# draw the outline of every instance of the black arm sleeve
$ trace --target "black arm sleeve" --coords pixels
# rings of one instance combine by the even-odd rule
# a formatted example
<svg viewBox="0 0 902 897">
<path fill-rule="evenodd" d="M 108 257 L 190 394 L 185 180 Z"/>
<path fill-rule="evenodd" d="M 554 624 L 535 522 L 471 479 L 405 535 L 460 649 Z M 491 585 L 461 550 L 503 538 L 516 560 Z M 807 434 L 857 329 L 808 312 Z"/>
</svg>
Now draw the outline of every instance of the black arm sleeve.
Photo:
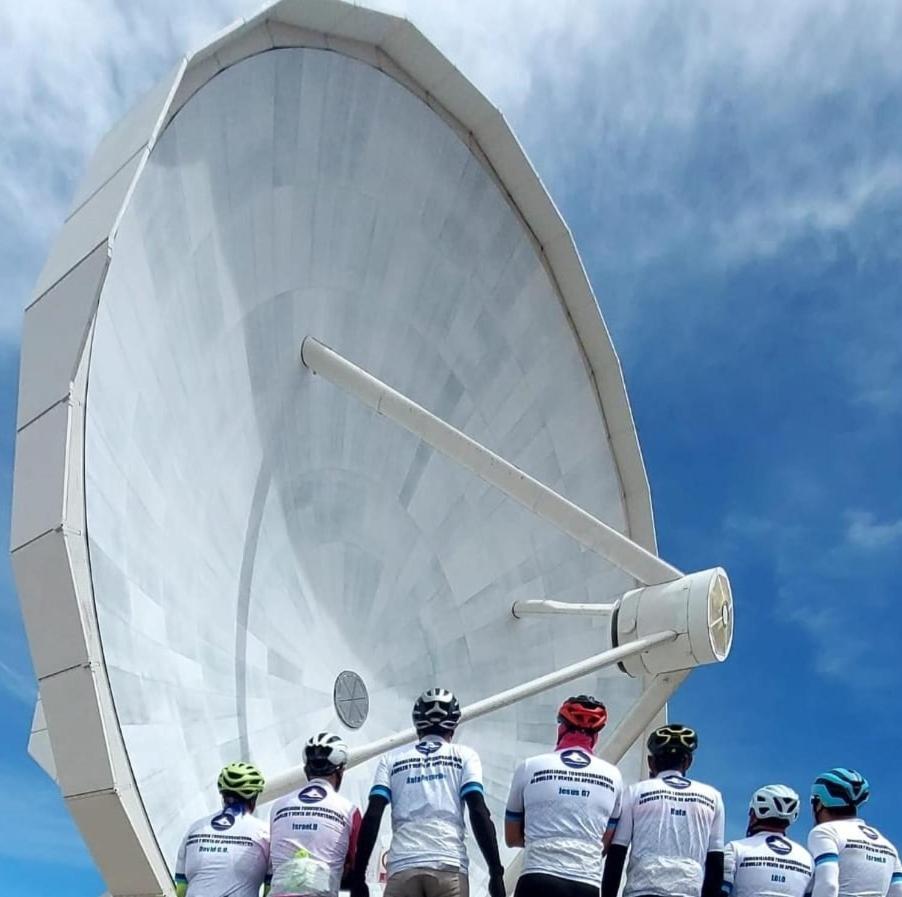
<svg viewBox="0 0 902 897">
<path fill-rule="evenodd" d="M 476 791 L 465 794 L 464 799 L 468 807 L 473 834 L 487 865 L 490 875 L 503 875 L 503 868 L 500 858 L 496 832 L 483 793 Z"/>
<path fill-rule="evenodd" d="M 702 891 L 702 897 L 720 897 L 724 876 L 724 855 L 722 851 L 708 852 L 706 859 L 705 870 Z"/>
<path fill-rule="evenodd" d="M 611 844 L 608 848 L 604 863 L 604 867 L 601 891 L 601 897 L 618 897 L 622 875 L 628 848 L 623 845 Z"/>
<path fill-rule="evenodd" d="M 353 880 L 363 880 L 378 836 L 382 816 L 388 802 L 385 798 L 375 795 L 370 797 L 366 812 L 363 817 L 359 834 L 354 868 L 349 878 Z"/>
</svg>

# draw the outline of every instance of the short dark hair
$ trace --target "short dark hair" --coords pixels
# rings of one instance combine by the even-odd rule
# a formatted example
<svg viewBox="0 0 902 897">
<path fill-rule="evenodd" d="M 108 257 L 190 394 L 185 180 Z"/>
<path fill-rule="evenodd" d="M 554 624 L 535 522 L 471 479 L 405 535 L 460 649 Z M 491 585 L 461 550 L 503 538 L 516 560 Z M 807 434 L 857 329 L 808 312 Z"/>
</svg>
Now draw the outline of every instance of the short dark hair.
<svg viewBox="0 0 902 897">
<path fill-rule="evenodd" d="M 857 815 L 857 808 L 852 806 L 844 806 L 842 807 L 824 807 L 828 812 L 835 817 L 840 818 L 855 818 Z"/>
<path fill-rule="evenodd" d="M 658 751 L 650 755 L 654 769 L 659 772 L 669 769 L 679 768 L 680 769 L 688 769 L 692 761 L 692 754 L 687 750 L 677 747 L 669 747 Z"/>
<path fill-rule="evenodd" d="M 753 819 L 749 827 L 750 831 L 777 830 L 781 832 L 787 831 L 790 826 L 789 820 L 773 818 L 762 819 L 753 815 Z"/>
<path fill-rule="evenodd" d="M 257 798 L 248 798 L 231 791 L 222 791 L 220 793 L 226 805 L 238 805 L 250 807 L 255 804 Z"/>
</svg>

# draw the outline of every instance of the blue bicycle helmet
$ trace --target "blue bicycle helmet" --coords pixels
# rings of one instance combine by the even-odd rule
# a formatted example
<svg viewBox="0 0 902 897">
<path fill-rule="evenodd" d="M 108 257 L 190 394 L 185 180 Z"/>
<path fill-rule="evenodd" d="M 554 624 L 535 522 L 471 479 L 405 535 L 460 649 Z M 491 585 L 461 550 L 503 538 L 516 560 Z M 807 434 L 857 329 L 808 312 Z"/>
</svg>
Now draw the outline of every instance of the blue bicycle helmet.
<svg viewBox="0 0 902 897">
<path fill-rule="evenodd" d="M 816 799 L 826 808 L 858 807 L 868 799 L 870 792 L 869 782 L 859 772 L 846 768 L 834 768 L 817 776 L 812 786 L 811 795 L 812 799 Z"/>
</svg>

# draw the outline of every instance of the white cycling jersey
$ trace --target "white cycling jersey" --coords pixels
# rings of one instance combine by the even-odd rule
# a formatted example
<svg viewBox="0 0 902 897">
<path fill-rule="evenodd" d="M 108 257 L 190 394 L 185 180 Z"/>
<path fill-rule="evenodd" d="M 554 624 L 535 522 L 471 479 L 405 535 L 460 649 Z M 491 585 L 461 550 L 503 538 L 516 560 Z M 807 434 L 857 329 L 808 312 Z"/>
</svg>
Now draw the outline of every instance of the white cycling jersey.
<svg viewBox="0 0 902 897">
<path fill-rule="evenodd" d="M 514 774 L 506 811 L 506 819 L 524 822 L 525 846 L 523 874 L 540 873 L 599 886 L 602 872 L 602 838 L 609 825 L 615 825 L 620 813 L 623 787 L 621 775 L 616 767 L 582 748 L 564 748 L 527 759 L 518 766 Z"/>
<path fill-rule="evenodd" d="M 463 797 L 470 792 L 483 792 L 481 761 L 476 752 L 467 747 L 448 742 L 438 735 L 428 735 L 416 744 L 393 751 L 380 759 L 370 795 L 383 797 L 391 803 L 392 839 L 387 859 L 388 876 L 410 868 L 467 871 L 468 863 L 465 841 Z"/>
<path fill-rule="evenodd" d="M 302 789 L 275 802 L 270 815 L 272 897 L 306 894 L 312 889 L 300 885 L 303 879 L 316 880 L 315 872 L 322 867 L 328 880 L 315 890 L 337 895 L 346 863 L 353 861 L 361 820 L 360 811 L 353 803 L 337 792 L 329 780 L 314 777 Z M 298 851 L 308 851 L 314 863 L 298 861 Z"/>
<path fill-rule="evenodd" d="M 711 786 L 687 778 L 679 772 L 671 770 L 659 773 L 656 777 L 633 784 L 626 790 L 620 819 L 612 843 L 631 847 L 624 896 L 653 895 L 681 897 L 699 897 L 704 879 L 704 868 L 707 854 L 724 850 L 724 806 L 720 793 Z"/>
<path fill-rule="evenodd" d="M 268 878 L 269 852 L 269 825 L 249 812 L 242 812 L 236 808 L 228 808 L 212 816 L 205 816 L 191 825 L 181 845 L 176 863 L 175 876 L 176 882 L 187 883 L 187 897 L 258 897 L 261 886 Z"/>
<path fill-rule="evenodd" d="M 892 886 L 902 891 L 902 868 L 896 849 L 881 833 L 857 817 L 832 821 L 815 826 L 809 834 L 808 848 L 815 861 L 815 894 L 819 889 L 819 879 L 832 874 L 826 867 L 838 865 L 838 894 L 842 897 L 886 897 Z M 835 891 L 835 884 L 830 890 Z"/>
<path fill-rule="evenodd" d="M 724 877 L 723 892 L 734 897 L 803 897 L 811 891 L 814 867 L 811 856 L 805 848 L 780 833 L 763 831 L 739 840 L 728 842 L 724 852 Z"/>
</svg>

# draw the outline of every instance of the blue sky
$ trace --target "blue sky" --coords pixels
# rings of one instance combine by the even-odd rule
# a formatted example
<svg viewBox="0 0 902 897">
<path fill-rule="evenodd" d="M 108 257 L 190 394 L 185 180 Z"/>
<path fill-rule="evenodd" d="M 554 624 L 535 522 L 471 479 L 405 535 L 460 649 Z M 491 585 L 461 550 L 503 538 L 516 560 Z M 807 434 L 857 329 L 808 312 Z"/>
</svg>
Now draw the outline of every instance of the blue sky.
<svg viewBox="0 0 902 897">
<path fill-rule="evenodd" d="M 804 792 L 814 772 L 836 763 L 857 766 L 869 777 L 875 792 L 866 816 L 899 843 L 902 829 L 894 804 L 902 779 L 894 748 L 902 734 L 894 709 L 902 675 L 896 659 L 902 553 L 902 360 L 902 6 L 888 2 L 654 2 L 558 3 L 465 0 L 459 4 L 397 3 L 505 110 L 574 232 L 623 363 L 653 492 L 661 553 L 687 571 L 721 563 L 730 570 L 737 604 L 737 639 L 727 665 L 694 673 L 672 704 L 671 717 L 696 725 L 702 737 L 696 772 L 724 790 L 731 834 L 739 835 L 750 790 L 779 779 Z M 8 526 L 20 315 L 87 156 L 104 129 L 184 51 L 249 7 L 237 1 L 124 7 L 109 0 L 60 0 L 0 9 L 0 121 L 0 428 L 0 522 Z M 24 754 L 35 688 L 7 562 L 0 565 L 0 787 L 10 810 L 0 822 L 0 892 L 25 889 L 34 897 L 94 897 L 104 889 L 50 785 Z"/>
</svg>

